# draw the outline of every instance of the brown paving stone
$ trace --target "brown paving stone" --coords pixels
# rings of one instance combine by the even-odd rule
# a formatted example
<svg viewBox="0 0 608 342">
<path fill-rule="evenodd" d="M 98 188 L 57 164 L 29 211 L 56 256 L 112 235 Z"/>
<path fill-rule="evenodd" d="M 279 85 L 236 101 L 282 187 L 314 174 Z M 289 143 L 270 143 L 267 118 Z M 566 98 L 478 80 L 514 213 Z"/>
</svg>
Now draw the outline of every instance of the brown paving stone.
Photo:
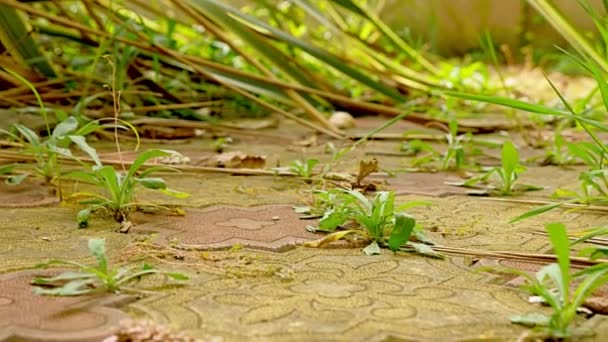
<svg viewBox="0 0 608 342">
<path fill-rule="evenodd" d="M 29 283 L 35 275 L 46 274 L 53 274 L 57 272 L 35 270 L 7 274 L 0 277 L 0 341 L 99 341 L 113 332 L 120 320 L 125 319 L 127 315 L 112 307 L 126 304 L 130 300 L 123 296 L 113 296 L 93 297 L 89 296 L 69 297 L 59 297 L 39 296 L 32 293 L 32 289 Z"/>
<path fill-rule="evenodd" d="M 224 249 L 240 244 L 246 247 L 275 251 L 281 251 L 289 249 L 302 242 L 316 239 L 321 236 L 309 232 L 305 229 L 309 225 L 314 225 L 317 221 L 301 220 L 290 205 L 274 205 L 250 207 L 240 207 L 221 205 L 198 210 L 188 210 L 186 217 L 173 218 L 161 223 L 137 226 L 133 231 L 140 232 L 158 231 L 158 240 L 167 243 L 177 241 L 182 247 L 205 250 Z"/>
<path fill-rule="evenodd" d="M 457 176 L 447 173 L 407 173 L 403 174 L 399 174 L 394 177 L 381 177 L 376 179 L 384 180 L 388 183 L 387 188 L 394 191 L 396 195 L 407 195 L 405 194 L 422 195 L 436 197 L 445 197 L 455 195 L 464 195 L 469 189 L 445 184 L 446 181 L 457 181 L 461 180 Z"/>
<path fill-rule="evenodd" d="M 0 208 L 14 208 L 37 207 L 53 205 L 59 203 L 59 198 L 53 194 L 53 188 L 48 186 L 42 185 L 35 181 L 30 181 L 26 180 L 22 184 L 16 185 L 8 185 L 3 182 L 0 182 Z"/>
</svg>

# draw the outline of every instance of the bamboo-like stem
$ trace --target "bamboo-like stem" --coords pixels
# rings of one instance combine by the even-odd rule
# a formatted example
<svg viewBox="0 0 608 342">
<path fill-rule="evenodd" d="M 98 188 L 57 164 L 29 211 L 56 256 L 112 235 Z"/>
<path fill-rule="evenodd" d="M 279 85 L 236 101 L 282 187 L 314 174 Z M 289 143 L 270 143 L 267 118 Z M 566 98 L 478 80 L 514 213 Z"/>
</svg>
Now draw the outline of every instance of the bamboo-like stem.
<svg viewBox="0 0 608 342">
<path fill-rule="evenodd" d="M 272 79 L 276 79 L 276 76 L 257 60 L 251 56 L 239 46 L 233 43 L 233 41 L 218 27 L 209 21 L 209 20 L 186 4 L 179 0 L 172 0 L 172 3 L 186 13 L 196 21 L 207 29 L 213 35 L 217 37 L 232 48 L 235 51 L 265 75 Z M 285 93 L 299 105 L 309 114 L 326 128 L 339 133 L 331 123 L 306 100 L 298 93 L 290 89 L 284 89 Z"/>
<path fill-rule="evenodd" d="M 574 48 L 582 54 L 587 56 L 603 69 L 604 72 L 608 72 L 608 63 L 605 57 L 602 57 L 597 51 L 570 23 L 548 0 L 527 0 L 529 4 L 535 8 Z"/>
<path fill-rule="evenodd" d="M 0 4 L 5 4 L 24 11 L 33 15 L 42 17 L 54 22 L 86 32 L 93 33 L 101 37 L 112 39 L 119 42 L 136 47 L 149 52 L 163 52 L 166 56 L 170 56 L 176 60 L 189 66 L 206 78 L 223 85 L 228 89 L 258 104 L 282 115 L 307 127 L 337 139 L 343 139 L 343 136 L 331 130 L 316 125 L 300 118 L 290 113 L 285 110 L 263 100 L 242 89 L 224 82 L 223 82 L 209 72 L 197 65 L 191 62 L 188 58 L 181 54 L 157 45 L 153 46 L 149 46 L 143 43 L 126 39 L 119 36 L 113 36 L 108 33 L 88 27 L 79 23 L 72 22 L 39 10 L 31 6 L 20 3 L 13 0 L 0 0 Z M 136 32 L 144 39 L 141 41 L 147 41 L 146 37 L 142 37 L 140 32 Z M 205 60 L 203 59 L 198 59 L 199 62 Z"/>
<path fill-rule="evenodd" d="M 302 125 L 337 139 L 343 139 L 344 137 L 331 130 L 316 125 L 300 118 L 292 114 L 281 108 L 262 100 L 246 91 L 231 85 L 227 83 L 223 83 L 210 73 L 200 67 L 191 63 L 184 59 L 178 54 L 173 52 L 173 51 L 159 46 L 158 48 L 167 54 L 170 54 L 175 59 L 187 64 L 203 76 L 207 78 L 223 84 L 227 88 L 246 98 L 286 117 Z"/>
<path fill-rule="evenodd" d="M 392 116 L 399 115 L 402 111 L 401 109 L 389 106 L 355 100 L 346 96 L 322 90 L 312 88 L 301 85 L 285 82 L 246 72 L 221 64 L 212 62 L 199 57 L 172 52 L 183 60 L 211 69 L 275 86 L 286 89 L 292 89 L 298 91 L 320 96 L 340 104 L 347 105 L 354 109 L 359 109 L 368 112 L 374 112 L 380 114 Z M 156 48 L 145 44 L 139 41 L 130 40 L 119 36 L 113 36 L 106 32 L 85 26 L 79 23 L 67 20 L 39 10 L 31 6 L 11 0 L 0 0 L 0 3 L 7 4 L 32 15 L 41 17 L 62 26 L 67 27 L 89 33 L 93 36 L 109 39 L 113 39 L 118 42 L 135 47 L 149 53 L 159 52 Z M 428 118 L 420 114 L 412 113 L 406 118 L 409 120 L 418 120 L 422 122 L 436 121 Z"/>
</svg>

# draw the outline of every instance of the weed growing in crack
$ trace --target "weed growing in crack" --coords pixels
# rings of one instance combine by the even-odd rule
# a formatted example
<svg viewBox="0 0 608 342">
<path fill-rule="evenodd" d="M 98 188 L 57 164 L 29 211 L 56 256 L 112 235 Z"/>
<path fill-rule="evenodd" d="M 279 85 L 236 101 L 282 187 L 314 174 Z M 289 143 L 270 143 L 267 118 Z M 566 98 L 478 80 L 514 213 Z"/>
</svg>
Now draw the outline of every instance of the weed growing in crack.
<svg viewBox="0 0 608 342">
<path fill-rule="evenodd" d="M 288 169 L 291 173 L 292 172 L 298 176 L 304 178 L 309 179 L 313 176 L 314 168 L 320 161 L 316 159 L 307 159 L 303 161 L 297 160 L 289 164 Z"/>
<path fill-rule="evenodd" d="M 151 203 L 137 202 L 133 196 L 139 186 L 149 189 L 157 190 L 167 195 L 179 198 L 184 198 L 190 195 L 169 189 L 165 181 L 158 177 L 149 177 L 155 172 L 171 170 L 176 170 L 166 166 L 151 166 L 142 171 L 144 164 L 154 158 L 174 155 L 178 152 L 154 149 L 141 152 L 126 172 L 117 171 L 113 166 L 98 164 L 86 171 L 81 170 L 68 173 L 66 177 L 70 179 L 92 184 L 105 193 L 103 194 L 84 192 L 75 193 L 71 197 L 80 198 L 84 197 L 88 199 L 79 202 L 88 206 L 79 212 L 77 217 L 79 226 L 84 227 L 88 226 L 90 213 L 99 210 L 108 210 L 117 222 L 126 221 L 129 212 L 139 207 L 161 207 Z"/>
<path fill-rule="evenodd" d="M 416 225 L 416 221 L 414 217 L 401 211 L 414 207 L 430 205 L 431 203 L 423 201 L 411 201 L 399 207 L 395 207 L 394 193 L 386 191 L 378 192 L 374 198 L 370 200 L 358 191 L 352 190 L 333 189 L 328 191 L 321 191 L 317 192 L 316 208 L 295 208 L 298 212 L 312 214 L 316 213 L 322 215 L 318 227 L 309 227 L 310 230 L 331 233 L 324 238 L 304 245 L 311 247 L 322 247 L 352 234 L 362 237 L 370 242 L 368 246 L 363 249 L 364 253 L 368 255 L 379 254 L 381 247 L 385 247 L 394 252 L 401 250 L 404 245 L 413 249 L 418 253 L 435 257 L 443 257 L 432 250 L 432 243 L 425 235 L 421 227 Z M 349 222 L 353 222 L 359 227 L 355 229 L 340 229 Z"/>
<path fill-rule="evenodd" d="M 457 121 L 453 120 L 449 122 L 449 134 L 446 135 L 446 139 L 448 143 L 448 148 L 442 159 L 442 163 L 441 170 L 448 170 L 453 169 L 458 170 L 462 169 L 465 165 L 465 151 L 464 147 L 463 142 L 465 135 L 458 135 L 458 125 Z"/>
<path fill-rule="evenodd" d="M 33 84 L 18 74 L 8 69 L 3 69 L 25 85 L 34 93 L 46 126 L 47 138 L 40 137 L 35 131 L 21 124 L 14 124 L 11 131 L 0 129 L 0 133 L 7 135 L 24 146 L 23 153 L 32 156 L 36 163 L 32 173 L 27 172 L 22 173 L 8 177 L 6 181 L 9 184 L 19 184 L 31 174 L 34 174 L 43 178 L 47 184 L 57 181 L 61 174 L 61 166 L 60 157 L 65 157 L 79 161 L 71 152 L 69 148 L 73 143 L 90 157 L 95 151 L 86 143 L 85 136 L 100 128 L 96 121 L 89 122 L 81 127 L 77 119 L 60 111 L 56 112 L 57 119 L 61 121 L 51 130 L 46 108 L 40 95 Z M 60 194 L 59 185 L 57 193 Z"/>
<path fill-rule="evenodd" d="M 34 287 L 34 293 L 39 295 L 62 296 L 72 296 L 85 295 L 93 293 L 102 292 L 118 293 L 122 290 L 129 290 L 128 284 L 145 276 L 155 274 L 159 274 L 180 281 L 185 281 L 189 279 L 185 274 L 173 272 L 167 272 L 157 269 L 150 265 L 144 264 L 139 268 L 113 268 L 108 265 L 104 239 L 94 238 L 88 240 L 88 247 L 91 254 L 96 260 L 97 264 L 94 266 L 90 266 L 77 262 L 58 259 L 54 259 L 42 264 L 38 265 L 39 268 L 47 268 L 53 265 L 57 265 L 73 267 L 78 271 L 72 271 L 64 272 L 58 275 L 49 277 L 35 277 L 31 283 Z"/>
<path fill-rule="evenodd" d="M 24 179 L 33 174 L 42 177 L 47 184 L 55 181 L 61 176 L 61 166 L 60 157 L 65 157 L 79 161 L 79 159 L 73 155 L 70 149 L 70 145 L 75 145 L 81 150 L 91 157 L 96 157 L 95 150 L 87 144 L 85 137 L 100 127 L 94 121 L 79 128 L 79 123 L 75 118 L 70 116 L 55 126 L 47 138 L 39 137 L 37 133 L 25 126 L 20 124 L 13 124 L 16 133 L 0 129 L 0 133 L 8 135 L 23 145 L 24 153 L 33 157 L 36 164 L 32 173 L 27 172 L 15 175 L 7 179 L 7 183 L 14 184 L 20 184 Z"/>
<path fill-rule="evenodd" d="M 545 305 L 551 306 L 552 313 L 548 315 L 537 313 L 532 313 L 514 316 L 510 319 L 514 323 L 534 327 L 536 333 L 540 334 L 540 338 L 555 338 L 559 339 L 581 337 L 589 334 L 592 332 L 574 327 L 578 310 L 589 296 L 597 289 L 608 282 L 608 264 L 602 263 L 578 272 L 571 274 L 570 245 L 565 225 L 559 223 L 552 223 L 545 226 L 558 262 L 546 265 L 533 275 L 517 269 L 500 269 L 499 272 L 512 273 L 523 277 L 528 281 L 522 288 L 531 295 L 539 297 Z"/>
<path fill-rule="evenodd" d="M 503 144 L 501 156 L 501 166 L 492 168 L 483 174 L 478 176 L 473 177 L 463 182 L 455 183 L 449 183 L 453 185 L 468 187 L 474 187 L 481 183 L 487 185 L 483 192 L 496 191 L 501 195 L 511 195 L 516 191 L 533 191 L 542 189 L 542 187 L 532 185 L 516 184 L 519 177 L 526 169 L 520 162 L 519 154 L 512 141 L 508 141 Z M 497 185 L 489 184 L 491 179 L 497 180 Z"/>
</svg>

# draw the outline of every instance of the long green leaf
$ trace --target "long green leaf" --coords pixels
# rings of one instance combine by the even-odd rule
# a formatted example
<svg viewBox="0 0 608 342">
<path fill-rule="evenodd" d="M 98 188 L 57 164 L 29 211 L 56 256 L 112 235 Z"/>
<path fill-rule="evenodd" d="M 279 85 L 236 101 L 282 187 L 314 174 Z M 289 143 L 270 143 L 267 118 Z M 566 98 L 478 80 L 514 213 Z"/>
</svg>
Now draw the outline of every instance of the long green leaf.
<svg viewBox="0 0 608 342">
<path fill-rule="evenodd" d="M 11 53 L 12 57 L 20 60 L 25 65 L 32 67 L 45 76 L 52 78 L 56 77 L 56 73 L 46 57 L 41 51 L 27 27 L 25 22 L 19 12 L 15 9 L 8 5 L 0 4 L 0 42 Z"/>
<path fill-rule="evenodd" d="M 568 21 L 556 8 L 550 1 L 544 0 L 526 0 L 570 43 L 580 54 L 590 58 L 606 72 L 608 72 L 608 63 L 584 37 L 581 33 L 576 30 Z"/>
<path fill-rule="evenodd" d="M 568 112 L 559 110 L 552 108 L 505 97 L 488 95 L 471 94 L 459 92 L 447 91 L 441 91 L 443 94 L 467 100 L 489 103 L 516 109 L 528 112 L 546 115 L 567 117 L 575 120 L 579 120 L 600 129 L 604 131 L 608 131 L 608 126 L 598 121 L 582 117 L 575 116 Z"/>
<path fill-rule="evenodd" d="M 565 225 L 561 223 L 551 223 L 546 225 L 546 229 L 553 247 L 553 250 L 556 255 L 561 275 L 561 279 L 560 286 L 561 284 L 560 292 L 562 296 L 561 300 L 564 304 L 570 300 L 569 294 L 570 276 L 570 253 L 569 249 L 570 245 Z"/>
<path fill-rule="evenodd" d="M 415 219 L 411 216 L 403 214 L 396 214 L 394 227 L 389 237 L 389 249 L 394 252 L 398 251 L 403 244 L 408 241 L 414 228 L 416 224 Z"/>
<path fill-rule="evenodd" d="M 383 94 L 404 103 L 407 99 L 393 88 L 384 85 L 374 80 L 361 71 L 350 66 L 342 60 L 333 55 L 326 50 L 319 48 L 280 30 L 256 18 L 246 14 L 227 5 L 214 0 L 191 0 L 200 10 L 207 10 L 213 8 L 217 11 L 219 9 L 254 26 L 262 29 L 270 34 L 274 37 L 286 43 L 299 48 L 326 64 L 332 67 L 346 75 Z"/>
<path fill-rule="evenodd" d="M 535 216 L 536 216 L 562 206 L 565 202 L 557 202 L 555 203 L 550 203 L 529 211 L 511 220 L 510 223 L 515 223 L 522 220 Z"/>
<path fill-rule="evenodd" d="M 126 178 L 128 179 L 132 178 L 141 167 L 147 162 L 152 159 L 159 157 L 169 156 L 171 155 L 178 154 L 177 152 L 168 150 L 153 149 L 147 150 L 139 154 L 130 167 Z"/>
<path fill-rule="evenodd" d="M 91 253 L 96 259 L 98 263 L 98 269 L 102 272 L 106 274 L 108 270 L 105 247 L 105 239 L 97 238 L 91 238 L 88 242 L 88 247 Z"/>
</svg>

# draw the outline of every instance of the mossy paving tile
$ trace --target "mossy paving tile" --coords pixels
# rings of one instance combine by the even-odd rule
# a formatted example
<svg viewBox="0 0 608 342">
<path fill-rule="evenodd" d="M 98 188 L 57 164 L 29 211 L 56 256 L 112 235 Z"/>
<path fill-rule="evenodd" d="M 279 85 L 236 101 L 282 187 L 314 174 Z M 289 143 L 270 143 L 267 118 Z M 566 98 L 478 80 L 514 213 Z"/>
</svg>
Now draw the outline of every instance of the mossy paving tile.
<svg viewBox="0 0 608 342">
<path fill-rule="evenodd" d="M 105 238 L 109 256 L 115 255 L 135 237 L 115 232 L 118 224 L 106 218 L 93 216 L 91 222 L 91 227 L 86 229 L 78 229 L 75 218 L 77 210 L 71 208 L 51 207 L 37 208 L 0 209 L 0 254 L 2 258 L 0 265 L 0 273 L 10 270 L 28 268 L 52 258 L 72 259 L 77 261 L 90 260 L 87 245 L 87 240 L 92 237 L 100 237 Z"/>
<path fill-rule="evenodd" d="M 163 176 L 167 183 L 172 189 L 189 193 L 190 197 L 183 199 L 170 197 L 151 190 L 142 190 L 136 194 L 138 200 L 167 205 L 175 205 L 194 208 L 199 208 L 219 204 L 247 206 L 286 203 L 301 203 L 305 197 L 310 197 L 310 186 L 301 181 L 290 178 L 275 178 L 267 176 L 229 176 L 222 174 L 168 174 Z"/>
<path fill-rule="evenodd" d="M 509 324 L 508 316 L 531 308 L 515 289 L 492 285 L 479 286 L 480 282 L 489 276 L 464 272 L 461 267 L 448 262 L 409 255 L 387 253 L 369 258 L 356 249 L 337 250 L 297 249 L 281 254 L 258 252 L 252 260 L 258 265 L 274 265 L 290 270 L 290 277 L 247 277 L 241 278 L 202 274 L 194 277 L 191 285 L 182 289 L 163 293 L 129 305 L 127 309 L 132 315 L 148 317 L 179 328 L 201 338 L 220 336 L 228 341 L 248 339 L 271 340 L 326 340 L 359 341 L 377 340 L 391 336 L 413 340 L 436 339 L 462 340 L 467 338 L 496 337 L 507 339 L 517 336 L 522 329 Z"/>
<path fill-rule="evenodd" d="M 515 223 L 508 223 L 514 218 L 537 206 L 505 201 L 497 201 L 479 197 L 457 196 L 445 198 L 435 198 L 409 195 L 397 197 L 396 203 L 404 203 L 410 200 L 427 200 L 435 204 L 428 207 L 419 207 L 408 210 L 439 244 L 450 246 L 486 250 L 525 251 L 532 252 L 541 250 L 550 244 L 546 237 L 535 233 L 544 230 L 545 224 L 549 222 L 564 222 L 570 231 L 578 231 L 604 223 L 605 214 L 585 210 L 570 212 L 558 209 Z"/>
</svg>

